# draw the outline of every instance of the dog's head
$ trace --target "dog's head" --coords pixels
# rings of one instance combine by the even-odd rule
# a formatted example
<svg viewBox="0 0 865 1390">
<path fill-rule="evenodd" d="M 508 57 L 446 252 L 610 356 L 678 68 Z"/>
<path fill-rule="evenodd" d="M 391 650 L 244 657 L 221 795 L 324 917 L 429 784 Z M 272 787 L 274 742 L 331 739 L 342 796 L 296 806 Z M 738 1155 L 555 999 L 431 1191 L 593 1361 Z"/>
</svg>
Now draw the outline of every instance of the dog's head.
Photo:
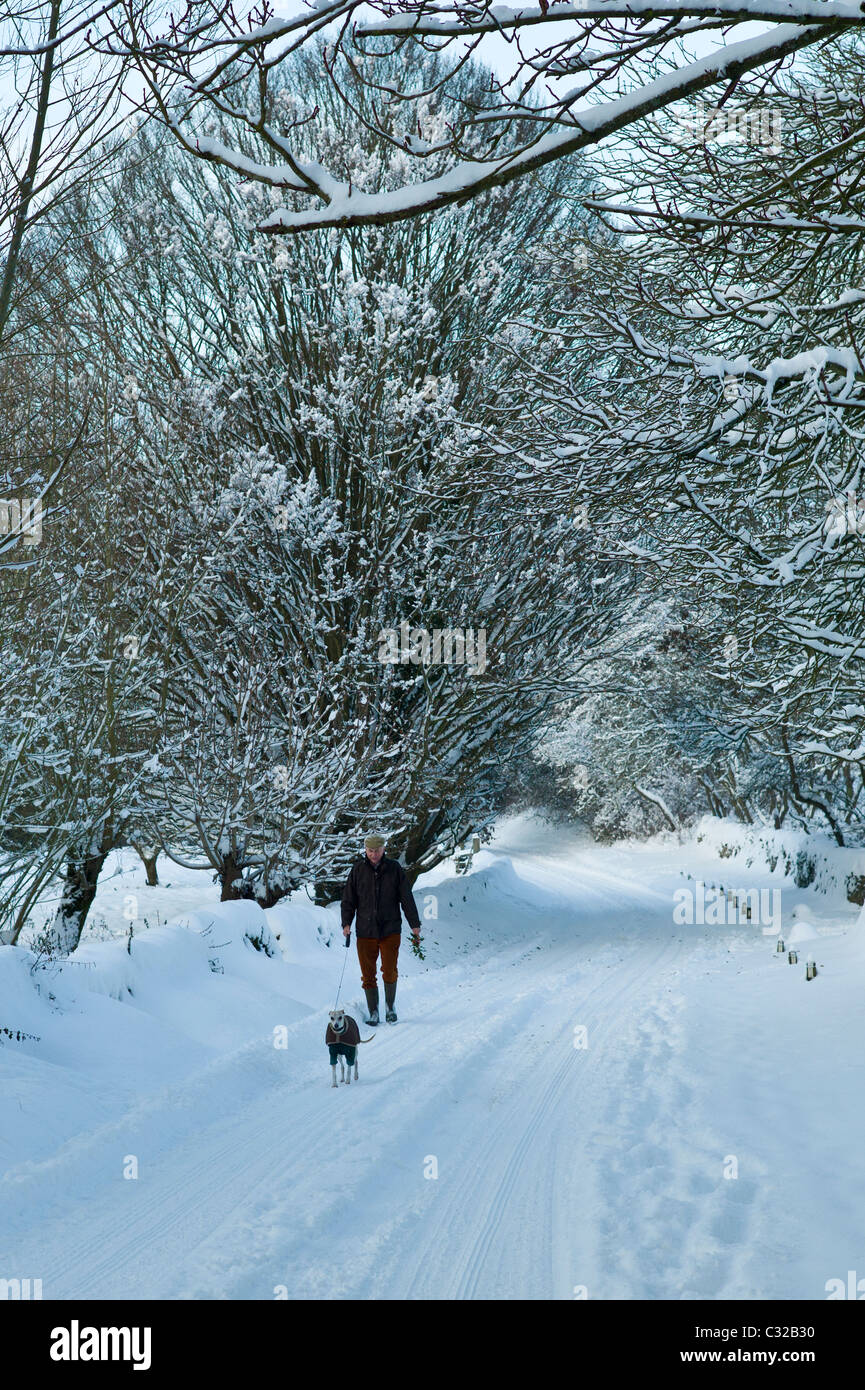
<svg viewBox="0 0 865 1390">
<path fill-rule="evenodd" d="M 340 1032 L 344 1030 L 345 1026 L 345 1013 L 344 1009 L 335 1009 L 330 1011 L 330 1024 L 334 1032 Z"/>
</svg>

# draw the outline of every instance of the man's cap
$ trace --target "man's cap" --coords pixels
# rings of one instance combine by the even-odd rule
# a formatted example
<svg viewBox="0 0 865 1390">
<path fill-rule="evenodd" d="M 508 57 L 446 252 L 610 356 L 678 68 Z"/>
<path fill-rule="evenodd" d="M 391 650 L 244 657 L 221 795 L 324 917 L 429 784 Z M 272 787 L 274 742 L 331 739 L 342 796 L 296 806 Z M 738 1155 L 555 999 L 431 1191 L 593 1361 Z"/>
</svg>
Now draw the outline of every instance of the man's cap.
<svg viewBox="0 0 865 1390">
<path fill-rule="evenodd" d="M 386 847 L 384 838 L 378 835 L 370 835 L 365 838 L 364 844 L 365 848 L 372 849 L 377 849 Z"/>
</svg>

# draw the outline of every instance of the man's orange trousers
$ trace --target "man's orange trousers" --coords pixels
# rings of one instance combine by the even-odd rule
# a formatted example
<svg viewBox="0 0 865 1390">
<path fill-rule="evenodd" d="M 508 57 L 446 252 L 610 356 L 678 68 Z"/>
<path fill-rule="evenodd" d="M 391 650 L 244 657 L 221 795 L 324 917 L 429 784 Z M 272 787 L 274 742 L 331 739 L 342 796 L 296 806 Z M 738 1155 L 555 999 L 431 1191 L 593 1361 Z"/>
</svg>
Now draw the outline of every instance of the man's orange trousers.
<svg viewBox="0 0 865 1390">
<path fill-rule="evenodd" d="M 395 983 L 398 977 L 397 960 L 401 937 L 400 933 L 396 932 L 381 939 L 357 937 L 357 951 L 361 969 L 362 981 L 362 988 L 371 989 L 377 987 L 376 972 L 376 964 L 380 953 L 381 959 L 381 973 L 384 983 Z"/>
</svg>

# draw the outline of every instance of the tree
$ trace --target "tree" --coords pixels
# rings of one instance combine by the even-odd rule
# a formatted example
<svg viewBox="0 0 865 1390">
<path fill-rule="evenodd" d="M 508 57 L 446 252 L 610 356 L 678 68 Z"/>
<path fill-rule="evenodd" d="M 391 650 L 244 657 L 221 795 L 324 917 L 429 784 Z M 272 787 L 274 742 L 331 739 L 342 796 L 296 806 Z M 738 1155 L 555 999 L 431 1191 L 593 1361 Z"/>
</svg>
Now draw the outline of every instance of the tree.
<svg viewBox="0 0 865 1390">
<path fill-rule="evenodd" d="M 344 847 L 331 872 L 342 872 L 354 850 L 363 807 L 383 820 L 414 875 L 490 816 L 512 750 L 525 738 L 557 679 L 539 671 L 547 644 L 574 642 L 597 621 L 587 570 L 569 565 L 579 541 L 568 518 L 547 518 L 544 534 L 507 496 L 509 480 L 472 471 L 473 437 L 494 388 L 484 334 L 521 300 L 524 250 L 543 228 L 572 215 L 565 195 L 578 176 L 565 170 L 551 189 L 519 188 L 437 222 L 386 236 L 376 232 L 323 237 L 278 250 L 257 231 L 264 195 L 256 185 L 216 186 L 200 166 L 161 160 L 162 192 L 134 195 L 159 215 L 140 221 L 136 266 L 151 283 L 135 292 L 137 305 L 160 305 L 152 333 L 164 333 L 164 304 L 176 305 L 182 337 L 172 337 L 174 358 L 187 362 L 191 343 L 206 343 L 219 407 L 219 438 L 201 451 L 193 472 L 202 480 L 214 471 L 207 459 L 239 460 L 234 477 L 223 477 L 224 497 L 240 518 L 224 586 L 214 580 L 209 597 L 222 630 L 256 631 L 272 662 L 286 646 L 309 668 L 315 691 L 327 672 L 332 734 L 357 722 L 360 747 L 372 740 L 379 764 L 367 773 L 381 792 L 340 796 Z M 290 121 L 297 90 L 330 115 L 329 146 L 354 180 L 393 182 L 402 161 L 362 126 L 347 139 L 340 109 L 312 54 L 299 59 L 284 101 L 274 94 L 274 118 Z M 379 659 L 380 631 L 482 628 L 504 664 L 478 681 L 464 671 L 405 658 L 394 666 Z M 184 270 L 167 288 L 156 240 L 175 246 Z M 321 839 L 325 829 L 310 809 L 307 825 Z M 299 863 L 311 852 L 292 845 Z"/>
<path fill-rule="evenodd" d="M 289 18 L 277 18 L 267 6 L 237 19 L 228 5 L 209 9 L 203 33 L 201 5 L 194 0 L 159 36 L 132 35 L 131 50 L 148 87 L 147 106 L 161 117 L 189 152 L 314 206 L 300 210 L 293 198 L 271 209 L 261 226 L 272 234 L 390 223 L 452 206 L 603 143 L 648 116 L 715 87 L 728 97 L 742 77 L 755 70 L 771 72 L 799 51 L 834 40 L 865 25 L 862 8 L 839 0 L 769 0 L 754 7 L 735 0 L 628 0 L 595 0 L 509 9 L 483 2 L 441 5 L 430 0 L 381 0 L 356 16 L 361 0 L 324 0 Z M 404 172 L 396 187 L 369 192 L 326 163 L 324 141 L 313 135 L 311 155 L 305 137 L 318 118 L 314 107 L 298 108 L 295 130 L 285 133 L 271 124 L 269 79 L 324 32 L 330 36 L 326 67 L 348 113 L 359 112 L 385 140 L 393 141 L 394 109 L 399 109 Z M 461 90 L 460 75 L 490 35 L 506 40 L 510 67 L 482 93 Z M 238 141 L 200 134 L 195 123 L 202 104 L 241 124 L 261 140 L 261 155 L 249 160 Z M 434 81 L 393 80 L 393 60 L 408 63 L 417 50 L 436 55 L 439 65 Z M 740 37 L 738 26 L 758 20 L 768 27 L 759 36 Z M 181 85 L 187 96 L 179 108 L 169 100 Z M 695 45 L 710 50 L 694 57 Z"/>
<path fill-rule="evenodd" d="M 131 33 L 147 19 L 148 2 L 127 4 L 125 0 L 12 0 L 0 18 L 0 89 L 4 94 L 0 108 L 0 247 L 3 253 L 0 280 L 0 343 L 9 336 L 23 292 L 19 274 L 28 238 L 72 191 L 101 177 L 110 149 L 110 135 L 128 119 L 128 96 L 123 92 L 131 57 L 122 45 L 106 50 L 102 42 L 123 20 Z"/>
<path fill-rule="evenodd" d="M 775 767 L 773 796 L 792 817 L 826 823 L 840 842 L 861 819 L 863 718 L 857 670 L 863 651 L 861 608 L 863 438 L 857 420 L 865 402 L 861 348 L 863 217 L 860 162 L 851 152 L 865 129 L 857 88 L 863 62 L 860 44 L 852 42 L 805 70 L 775 83 L 770 137 L 712 111 L 683 135 L 653 127 L 640 132 L 641 186 L 627 173 L 609 199 L 617 209 L 615 242 L 595 242 L 590 271 L 581 277 L 561 258 L 557 274 L 563 319 L 555 329 L 564 346 L 555 383 L 522 358 L 521 427 L 512 434 L 515 453 L 531 441 L 550 462 L 544 487 L 561 496 L 577 487 L 589 512 L 603 518 L 612 548 L 673 592 L 686 590 L 709 612 L 720 605 L 719 645 L 730 644 L 743 683 L 743 721 Z M 639 198 L 648 179 L 654 197 Z M 779 165 L 779 143 L 789 158 Z"/>
<path fill-rule="evenodd" d="M 76 641 L 104 626 L 95 661 L 69 666 L 52 751 L 79 809 L 64 816 L 69 886 L 61 912 L 66 949 L 80 931 L 94 877 L 110 847 L 147 838 L 177 860 L 216 873 L 225 897 L 254 895 L 266 905 L 309 880 L 327 900 L 370 825 L 383 828 L 413 877 L 490 820 L 513 761 L 525 754 L 535 730 L 586 647 L 604 630 L 581 537 L 569 514 L 529 517 L 512 495 L 512 480 L 480 445 L 499 382 L 488 336 L 525 297 L 524 252 L 545 227 L 569 220 L 579 171 L 563 165 L 553 186 L 519 184 L 427 224 L 409 223 L 397 232 L 330 233 L 283 247 L 259 231 L 262 189 L 218 184 L 204 164 L 190 164 L 165 137 L 145 128 L 117 153 L 117 182 L 69 214 L 93 233 L 69 239 L 67 278 L 90 286 L 77 307 L 75 330 L 82 351 L 98 352 L 105 383 L 104 448 L 92 464 L 95 488 L 67 542 L 63 564 L 82 566 L 87 596 L 75 618 Z M 350 139 L 326 83 L 320 101 L 332 103 L 331 142 L 355 177 L 384 185 L 398 177 L 401 162 L 361 122 Z M 86 743 L 72 737 L 82 714 L 95 706 L 112 714 Z M 297 85 L 314 94 L 322 84 L 318 64 L 308 55 L 298 61 Z M 139 637 L 136 663 L 121 662 L 123 637 Z M 406 645 L 392 662 L 387 634 L 406 630 Z"/>
</svg>

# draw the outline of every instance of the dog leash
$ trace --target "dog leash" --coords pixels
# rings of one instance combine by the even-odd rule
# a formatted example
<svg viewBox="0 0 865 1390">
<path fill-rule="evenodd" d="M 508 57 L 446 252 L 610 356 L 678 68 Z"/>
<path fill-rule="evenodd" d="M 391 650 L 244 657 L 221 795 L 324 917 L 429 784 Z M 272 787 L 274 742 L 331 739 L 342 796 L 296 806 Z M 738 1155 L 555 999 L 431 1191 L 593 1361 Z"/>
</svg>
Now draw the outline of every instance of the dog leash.
<svg viewBox="0 0 865 1390">
<path fill-rule="evenodd" d="M 341 990 L 348 956 L 345 956 L 334 1005 L 334 1008 L 336 1008 Z M 348 949 L 350 942 L 350 933 L 345 935 L 345 945 Z"/>
</svg>

